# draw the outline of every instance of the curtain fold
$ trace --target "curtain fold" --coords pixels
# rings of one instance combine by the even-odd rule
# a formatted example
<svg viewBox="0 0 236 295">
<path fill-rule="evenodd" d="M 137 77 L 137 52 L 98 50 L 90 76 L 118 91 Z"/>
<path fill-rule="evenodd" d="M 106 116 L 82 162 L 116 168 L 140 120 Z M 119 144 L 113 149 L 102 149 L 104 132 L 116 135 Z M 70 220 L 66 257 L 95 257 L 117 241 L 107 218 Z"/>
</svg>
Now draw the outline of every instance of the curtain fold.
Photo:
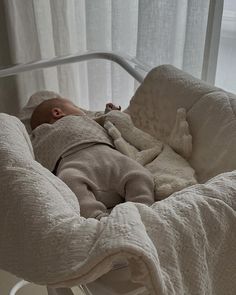
<svg viewBox="0 0 236 295">
<path fill-rule="evenodd" d="M 219 51 L 217 66 L 216 79 L 216 85 L 234 93 L 236 93 L 235 73 L 236 65 L 236 5 L 236 0 L 225 0 L 224 2 L 223 19 L 222 17 L 221 31 Z"/>
<path fill-rule="evenodd" d="M 19 105 L 19 100 L 17 94 L 16 80 L 15 77 L 6 77 L 1 79 L 0 80 L 0 111 L 9 113 L 16 114 L 20 106 Z M 11 65 L 10 47 L 8 35 L 7 30 L 7 23 L 5 10 L 4 3 L 0 1 L 0 45 L 1 43 L 0 50 L 0 67 L 8 66 L 10 63 Z"/>
<path fill-rule="evenodd" d="M 209 4 L 209 0 L 136 0 L 128 1 L 118 0 L 114 1 L 110 0 L 20 0 L 4 0 L 12 62 L 17 63 L 29 62 L 34 60 L 77 53 L 89 50 L 122 52 L 138 59 L 151 67 L 166 63 L 172 64 L 196 76 L 201 77 Z M 46 89 L 59 92 L 64 96 L 70 98 L 82 107 L 93 110 L 103 109 L 106 102 L 111 101 L 125 108 L 134 92 L 135 84 L 133 79 L 120 67 L 108 61 L 99 60 L 70 65 L 66 65 L 22 74 L 17 78 L 17 89 L 20 99 L 19 106 L 23 106 L 31 94 L 39 90 Z"/>
</svg>

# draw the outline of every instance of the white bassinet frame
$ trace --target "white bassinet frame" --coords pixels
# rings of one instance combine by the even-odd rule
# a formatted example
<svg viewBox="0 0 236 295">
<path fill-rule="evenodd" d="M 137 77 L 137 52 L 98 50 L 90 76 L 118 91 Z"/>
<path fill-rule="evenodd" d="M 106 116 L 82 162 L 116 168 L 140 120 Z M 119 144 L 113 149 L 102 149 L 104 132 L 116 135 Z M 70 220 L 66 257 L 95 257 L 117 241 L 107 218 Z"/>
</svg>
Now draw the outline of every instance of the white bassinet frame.
<svg viewBox="0 0 236 295">
<path fill-rule="evenodd" d="M 141 84 L 147 74 L 151 69 L 150 67 L 144 64 L 135 58 L 129 56 L 122 53 L 113 52 L 105 51 L 87 51 L 82 53 L 77 54 L 58 57 L 36 61 L 31 62 L 23 64 L 17 64 L 12 66 L 4 67 L 0 68 L 0 78 L 2 78 L 16 75 L 24 72 L 41 69 L 67 64 L 87 61 L 97 59 L 103 59 L 117 63 L 119 65 L 136 80 Z M 105 290 L 104 286 L 100 286 L 97 283 L 95 287 L 96 291 L 96 294 L 90 290 L 87 286 L 78 286 L 83 291 L 85 295 L 102 295 L 109 294 L 109 290 Z M 73 295 L 73 292 L 68 288 L 55 289 L 51 288 L 47 288 L 48 295 Z M 10 291 L 9 295 L 14 295 L 23 287 L 29 283 L 21 279 L 17 284 L 16 283 Z M 129 295 L 135 295 L 140 290 L 136 290 L 131 294 L 129 291 Z"/>
<path fill-rule="evenodd" d="M 141 83 L 146 75 L 151 69 L 150 67 L 144 64 L 136 59 L 124 54 L 120 53 L 106 51 L 102 52 L 96 51 L 85 51 L 87 52 L 77 54 L 58 57 L 36 61 L 31 62 L 23 64 L 17 64 L 12 66 L 0 68 L 0 78 L 6 77 L 22 73 L 23 72 L 39 69 L 62 65 L 65 64 L 81 62 L 96 59 L 103 59 L 108 60 L 114 62 L 118 64 L 134 78 Z"/>
</svg>

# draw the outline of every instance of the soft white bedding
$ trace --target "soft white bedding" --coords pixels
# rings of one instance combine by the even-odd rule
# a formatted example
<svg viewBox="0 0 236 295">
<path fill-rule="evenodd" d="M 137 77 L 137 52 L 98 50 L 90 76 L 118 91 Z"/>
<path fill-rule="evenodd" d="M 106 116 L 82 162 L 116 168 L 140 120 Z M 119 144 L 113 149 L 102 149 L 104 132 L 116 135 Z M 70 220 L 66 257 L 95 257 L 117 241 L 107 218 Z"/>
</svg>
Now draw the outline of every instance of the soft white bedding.
<svg viewBox="0 0 236 295">
<path fill-rule="evenodd" d="M 184 108 L 179 108 L 174 115 L 175 124 L 174 124 L 166 142 L 161 141 L 142 130 L 143 126 L 136 128 L 133 123 L 130 117 L 126 112 L 114 111 L 108 113 L 104 116 L 104 112 L 95 112 L 83 110 L 89 118 L 93 118 L 106 129 L 117 150 L 135 160 L 148 169 L 153 176 L 155 187 L 155 199 L 160 200 L 166 198 L 174 192 L 178 191 L 184 188 L 197 183 L 195 172 L 187 160 L 192 153 L 192 138 L 186 118 L 186 112 Z M 63 150 L 65 143 L 60 142 L 60 144 L 55 146 L 53 137 L 50 138 L 50 145 L 44 146 L 43 139 L 36 143 L 34 133 L 41 133 L 43 137 L 48 138 L 49 130 L 49 126 L 42 126 L 33 133 L 31 133 L 30 120 L 33 111 L 38 104 L 47 99 L 58 97 L 61 98 L 60 94 L 47 90 L 34 93 L 29 100 L 18 116 L 24 124 L 33 141 L 36 160 L 37 160 L 45 167 L 52 171 L 52 167 L 58 159 L 58 152 Z M 66 142 L 74 140 L 72 133 L 69 129 Z M 55 149 L 52 157 L 45 151 L 49 149 Z M 79 135 L 79 130 L 77 129 L 78 136 L 86 140 L 86 136 L 83 132 Z M 145 123 L 146 105 L 143 108 L 142 116 Z M 94 136 L 94 140 L 98 141 L 98 135 L 91 130 Z M 112 124 L 112 131 L 108 124 Z M 88 128 L 85 125 L 81 130 Z M 166 121 L 163 121 L 164 126 Z"/>
<path fill-rule="evenodd" d="M 136 286 L 144 286 L 148 294 L 220 294 L 235 294 L 236 286 L 236 173 L 236 162 L 235 153 L 236 141 L 235 98 L 224 92 L 211 87 L 171 67 L 162 67 L 152 73 L 151 80 L 159 79 L 152 85 L 156 85 L 149 97 L 143 88 L 139 89 L 128 110 L 136 119 L 136 125 L 165 141 L 169 134 L 174 119 L 171 115 L 175 113 L 177 108 L 184 107 L 188 110 L 188 119 L 193 137 L 193 154 L 190 160 L 202 182 L 223 171 L 232 171 L 217 176 L 204 184 L 198 184 L 183 190 L 149 207 L 141 204 L 125 203 L 116 206 L 108 218 L 100 220 L 80 218 L 78 202 L 74 194 L 58 179 L 34 160 L 30 141 L 22 123 L 16 118 L 4 114 L 0 114 L 0 179 L 1 183 L 0 196 L 0 267 L 20 277 L 36 283 L 57 286 L 71 286 L 77 284 L 86 284 L 102 277 L 116 266 L 126 262 L 130 280 L 137 283 Z M 147 109 L 141 113 L 141 100 L 139 95 L 143 90 L 147 98 Z M 142 86 L 149 84 L 147 79 Z"/>
<path fill-rule="evenodd" d="M 187 119 L 193 140 L 193 150 L 189 161 L 192 167 L 196 171 L 198 181 L 202 183 L 208 180 L 219 173 L 236 169 L 236 95 L 225 91 L 207 84 L 200 80 L 170 65 L 162 65 L 152 70 L 147 76 L 136 92 L 131 100 L 128 110 L 136 126 L 165 142 L 167 142 L 174 124 L 176 110 L 183 107 L 187 112 Z"/>
<path fill-rule="evenodd" d="M 103 218 L 100 222 L 94 219 L 84 219 L 79 216 L 79 206 L 75 196 L 62 182 L 33 160 L 31 146 L 23 125 L 15 118 L 1 113 L 0 120 L 1 140 L 0 151 L 2 164 L 0 170 L 1 183 L 0 232 L 0 267 L 28 280 L 41 284 L 52 284 L 58 286 L 70 286 L 80 283 L 88 283 L 98 278 L 121 262 L 127 261 L 132 280 L 145 286 L 151 294 L 232 294 L 236 288 L 235 272 L 236 268 L 236 236 L 235 232 L 236 216 L 236 173 L 232 172 L 220 175 L 204 185 L 195 185 L 149 207 L 140 204 L 126 203 L 117 206 L 108 218 Z"/>
<path fill-rule="evenodd" d="M 182 189 L 197 183 L 195 172 L 187 160 L 192 155 L 192 137 L 189 131 L 189 126 L 186 120 L 186 112 L 183 108 L 177 110 L 175 117 L 176 118 L 175 123 L 168 138 L 168 143 L 161 141 L 139 128 L 134 125 L 129 114 L 118 111 L 112 111 L 105 115 L 96 119 L 106 128 L 109 135 L 110 135 L 117 150 L 138 162 L 152 173 L 154 182 L 155 200 L 161 200 Z"/>
</svg>

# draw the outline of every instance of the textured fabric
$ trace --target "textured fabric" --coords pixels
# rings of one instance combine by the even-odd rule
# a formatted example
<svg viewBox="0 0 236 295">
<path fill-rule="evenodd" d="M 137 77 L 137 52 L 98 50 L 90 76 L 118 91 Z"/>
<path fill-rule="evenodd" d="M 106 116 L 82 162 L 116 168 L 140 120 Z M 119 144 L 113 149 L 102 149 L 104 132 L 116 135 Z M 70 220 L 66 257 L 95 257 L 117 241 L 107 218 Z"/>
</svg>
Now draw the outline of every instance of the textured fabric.
<svg viewBox="0 0 236 295">
<path fill-rule="evenodd" d="M 80 206 L 82 216 L 87 218 L 92 217 L 100 219 L 103 216 L 108 215 L 109 209 L 111 210 L 116 205 L 125 201 L 137 202 L 143 204 L 150 205 L 154 203 L 154 184 L 152 176 L 147 170 L 135 161 L 123 155 L 119 152 L 107 145 L 101 144 L 96 144 L 81 150 L 75 148 L 71 154 L 62 158 L 57 169 L 57 176 L 64 181 L 77 196 Z"/>
<path fill-rule="evenodd" d="M 189 187 L 150 207 L 129 202 L 116 206 L 108 217 L 100 220 L 80 218 L 78 203 L 76 197 L 65 184 L 32 159 L 32 148 L 27 133 L 18 119 L 1 113 L 0 118 L 0 156 L 1 160 L 0 171 L 0 225 L 0 268 L 11 272 L 24 279 L 38 283 L 60 286 L 70 286 L 80 283 L 86 284 L 95 281 L 103 280 L 104 286 L 112 280 L 114 289 L 123 272 L 125 277 L 148 290 L 146 293 L 154 295 L 179 294 L 208 294 L 213 295 L 234 294 L 236 289 L 235 271 L 236 267 L 236 235 L 235 231 L 236 217 L 236 171 L 220 174 L 206 183 Z M 161 66 L 150 74 L 132 100 L 129 109 L 136 126 L 167 141 L 174 124 L 176 110 L 180 107 L 186 107 L 187 117 L 193 137 L 193 155 L 191 160 L 197 168 L 198 175 L 203 178 L 227 170 L 235 170 L 235 97 L 222 90 L 210 86 L 170 66 Z M 118 277 L 114 267 L 126 264 L 126 268 L 120 268 Z"/>
<path fill-rule="evenodd" d="M 40 162 L 43 166 L 47 168 L 51 171 L 53 171 L 59 159 L 65 155 L 73 152 L 73 148 L 76 148 L 77 151 L 84 148 L 89 145 L 97 143 L 101 143 L 109 145 L 113 147 L 112 141 L 107 134 L 104 128 L 102 127 L 93 120 L 86 116 L 74 116 L 70 115 L 62 118 L 53 124 L 43 124 L 39 126 L 32 132 L 31 139 L 36 156 L 36 160 Z"/>
<path fill-rule="evenodd" d="M 91 118 L 95 118 L 102 124 L 108 121 L 114 124 L 122 134 L 122 140 L 116 139 L 114 142 L 116 149 L 134 159 L 144 166 L 154 175 L 155 191 L 155 199 L 160 200 L 170 195 L 174 192 L 178 191 L 197 182 L 194 169 L 189 164 L 186 159 L 183 158 L 172 149 L 173 144 L 172 143 L 171 147 L 165 146 L 163 150 L 163 143 L 146 133 L 135 127 L 128 114 L 121 112 L 114 111 L 107 113 L 104 117 L 104 112 L 94 112 L 82 109 Z M 19 117 L 24 124 L 28 132 L 31 133 L 30 120 L 33 111 L 37 105 L 46 99 L 57 97 L 62 97 L 58 94 L 50 91 L 39 91 L 32 95 L 24 108 L 20 112 Z M 180 146 L 184 146 L 185 138 L 189 136 L 189 131 L 181 132 L 181 124 L 186 123 L 186 119 L 182 118 L 183 120 L 178 119 L 178 110 L 177 112 L 176 122 L 174 125 L 171 136 L 173 142 L 176 140 L 180 142 Z M 51 148 L 46 146 L 40 154 L 47 158 L 47 160 L 55 163 L 51 166 L 55 165 L 56 161 L 54 152 L 54 158 L 49 156 L 45 151 Z M 177 149 L 179 153 L 186 157 L 187 153 L 182 153 Z M 113 140 L 114 140 L 110 129 L 108 132 Z M 151 163 L 150 162 L 161 153 L 162 154 Z M 55 140 L 51 140 L 50 142 L 54 144 Z M 60 142 L 59 149 L 63 146 Z M 146 114 L 145 108 L 143 108 L 144 114 Z M 192 142 L 191 144 L 191 148 L 187 150 L 192 150 Z M 44 135 L 48 133 L 40 132 Z M 128 141 L 123 142 L 123 138 Z M 126 148 L 124 153 L 124 143 Z M 60 137 L 55 139 L 58 141 Z M 137 148 L 142 151 L 140 153 Z"/>
<path fill-rule="evenodd" d="M 235 277 L 236 263 L 235 251 L 236 239 L 235 227 L 236 219 L 236 172 L 219 175 L 205 184 L 193 186 L 149 207 L 129 202 L 116 206 L 109 216 L 98 221 L 94 219 L 84 219 L 80 217 L 77 199 L 67 186 L 33 159 L 29 138 L 21 122 L 16 118 L 0 114 L 0 152 L 1 160 L 0 173 L 1 183 L 0 198 L 1 202 L 0 211 L 0 267 L 24 279 L 41 284 L 51 284 L 55 286 L 72 286 L 80 283 L 85 284 L 96 280 L 109 271 L 115 287 L 117 273 L 112 268 L 125 262 L 126 267 L 123 271 L 129 270 L 129 280 L 144 288 L 142 294 L 160 295 L 173 294 L 210 294 L 218 295 L 235 293 L 236 285 Z"/>
<path fill-rule="evenodd" d="M 105 121 L 104 126 L 108 131 L 109 135 L 113 138 L 116 149 L 128 156 L 137 161 L 151 172 L 154 178 L 155 200 L 161 200 L 178 191 L 184 188 L 197 183 L 195 172 L 186 159 L 192 154 L 192 137 L 189 131 L 188 124 L 185 117 L 185 109 L 178 109 L 176 116 L 176 120 L 168 140 L 168 145 L 161 142 L 161 141 L 140 129 L 135 127 L 130 117 L 127 113 L 116 111 L 112 111 L 98 119 L 104 118 Z M 145 107 L 143 106 L 144 113 L 146 113 Z"/>
<path fill-rule="evenodd" d="M 193 140 L 193 150 L 189 161 L 196 173 L 199 182 L 204 182 L 208 180 L 219 173 L 236 169 L 236 98 L 233 94 L 207 84 L 180 70 L 170 65 L 163 65 L 152 70 L 148 75 L 133 97 L 127 110 L 131 115 L 133 121 L 136 126 L 149 133 L 155 137 L 167 143 L 174 124 L 175 116 L 177 108 L 185 108 L 187 113 L 187 119 Z"/>
<path fill-rule="evenodd" d="M 127 142 L 124 142 L 130 151 L 130 148 L 141 151 L 135 153 L 135 157 L 129 156 L 148 169 L 153 174 L 155 193 L 155 200 L 160 200 L 167 197 L 173 193 L 186 187 L 197 183 L 194 170 L 184 158 L 179 155 L 170 147 L 166 146 L 163 148 L 162 142 L 139 129 L 134 126 L 128 114 L 118 111 L 113 111 L 97 119 L 105 119 L 105 121 L 113 122 Z M 34 130 L 31 137 L 34 148 L 36 159 L 45 167 L 53 171 L 59 159 L 69 153 L 74 153 L 95 143 L 103 143 L 112 144 L 111 138 L 106 134 L 104 129 L 88 117 L 82 117 L 78 118 L 72 116 L 61 119 L 52 125 L 46 124 L 40 126 Z M 77 191 L 77 194 L 82 195 L 81 189 L 75 188 L 74 182 L 69 185 L 74 187 L 73 191 Z M 117 148 L 117 140 L 113 143 L 119 151 L 123 153 L 123 150 Z M 70 182 L 67 175 L 67 183 Z M 83 194 L 86 192 L 83 187 Z M 147 190 L 149 196 L 150 194 Z"/>
<path fill-rule="evenodd" d="M 155 191 L 155 196 L 156 200 L 161 200 L 169 196 L 173 193 L 181 190 L 187 187 L 195 184 L 198 182 L 196 177 L 195 170 L 191 166 L 187 160 L 182 157 L 177 153 L 168 145 L 164 145 L 162 152 L 151 162 L 144 166 L 151 172 L 154 177 Z"/>
</svg>

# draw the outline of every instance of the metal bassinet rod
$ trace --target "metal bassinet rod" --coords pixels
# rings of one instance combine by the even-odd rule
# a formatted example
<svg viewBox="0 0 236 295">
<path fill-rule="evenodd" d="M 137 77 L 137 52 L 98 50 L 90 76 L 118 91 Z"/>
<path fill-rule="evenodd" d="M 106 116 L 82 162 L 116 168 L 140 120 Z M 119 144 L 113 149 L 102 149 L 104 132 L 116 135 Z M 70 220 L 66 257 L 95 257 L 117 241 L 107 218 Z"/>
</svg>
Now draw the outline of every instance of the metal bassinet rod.
<svg viewBox="0 0 236 295">
<path fill-rule="evenodd" d="M 112 61 L 117 63 L 123 68 L 140 83 L 142 82 L 146 74 L 150 69 L 149 67 L 143 64 L 136 59 L 124 55 L 120 53 L 108 52 L 110 51 L 102 52 L 88 51 L 81 54 L 69 55 L 67 56 L 57 57 L 50 59 L 45 59 L 38 61 L 31 62 L 24 64 L 19 64 L 3 68 L 0 69 L 0 78 L 10 76 L 24 72 L 32 70 L 39 69 L 56 66 L 64 64 L 86 61 L 94 59 L 104 59 Z M 144 73 L 144 74 L 140 73 L 140 69 Z"/>
</svg>

